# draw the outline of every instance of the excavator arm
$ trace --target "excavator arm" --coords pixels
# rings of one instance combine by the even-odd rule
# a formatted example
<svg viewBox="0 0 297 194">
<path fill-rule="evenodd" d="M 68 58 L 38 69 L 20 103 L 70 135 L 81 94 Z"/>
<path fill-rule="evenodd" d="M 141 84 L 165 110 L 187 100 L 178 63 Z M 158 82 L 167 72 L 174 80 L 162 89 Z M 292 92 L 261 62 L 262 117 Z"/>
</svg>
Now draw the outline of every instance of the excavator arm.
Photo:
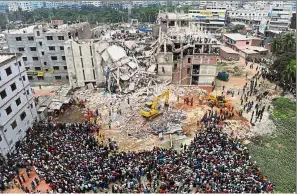
<svg viewBox="0 0 297 194">
<path fill-rule="evenodd" d="M 145 117 L 151 119 L 151 118 L 160 114 L 159 110 L 156 109 L 156 108 L 158 104 L 159 100 L 165 96 L 165 106 L 167 105 L 168 107 L 169 103 L 169 97 L 170 91 L 169 89 L 165 91 L 160 95 L 155 98 L 153 102 L 148 102 L 144 108 L 140 110 L 140 114 Z"/>
<path fill-rule="evenodd" d="M 167 104 L 168 106 L 169 98 L 170 90 L 169 89 L 167 90 L 160 95 L 156 97 L 152 104 L 152 105 L 151 109 L 155 109 L 158 104 L 159 100 L 163 98 L 165 95 L 165 104 Z"/>
</svg>

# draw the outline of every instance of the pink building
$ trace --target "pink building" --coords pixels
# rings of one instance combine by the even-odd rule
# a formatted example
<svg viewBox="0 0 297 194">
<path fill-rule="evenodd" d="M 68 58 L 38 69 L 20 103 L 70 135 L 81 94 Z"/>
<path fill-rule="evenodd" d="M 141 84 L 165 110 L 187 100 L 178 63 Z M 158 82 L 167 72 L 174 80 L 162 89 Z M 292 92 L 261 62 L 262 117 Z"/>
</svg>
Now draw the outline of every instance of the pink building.
<svg viewBox="0 0 297 194">
<path fill-rule="evenodd" d="M 237 33 L 233 34 L 224 34 L 223 40 L 225 44 L 226 45 L 234 50 L 238 52 L 239 50 L 239 48 L 241 48 L 244 46 L 261 46 L 261 44 L 263 40 L 259 38 L 255 37 L 248 37 L 248 36 Z"/>
</svg>

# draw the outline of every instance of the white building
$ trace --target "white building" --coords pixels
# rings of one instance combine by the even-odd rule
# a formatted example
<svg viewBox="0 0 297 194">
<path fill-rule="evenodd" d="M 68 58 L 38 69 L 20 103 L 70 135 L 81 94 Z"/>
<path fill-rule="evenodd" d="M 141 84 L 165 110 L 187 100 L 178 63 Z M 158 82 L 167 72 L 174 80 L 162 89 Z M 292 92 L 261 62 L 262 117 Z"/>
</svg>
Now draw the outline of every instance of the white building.
<svg viewBox="0 0 297 194">
<path fill-rule="evenodd" d="M 91 31 L 89 23 L 80 23 L 71 25 L 66 24 L 58 26 L 55 26 L 51 24 L 43 25 L 35 25 L 25 28 L 17 30 L 12 30 L 6 31 L 6 38 L 9 49 L 13 53 L 17 52 L 23 54 L 22 58 L 23 58 L 29 79 L 34 82 L 59 82 L 63 81 L 68 82 L 68 77 L 66 61 L 64 50 L 64 42 L 70 39 L 91 38 Z"/>
<path fill-rule="evenodd" d="M 25 66 L 20 54 L 8 53 L 0 53 L 0 151 L 4 156 L 8 153 L 13 150 L 16 142 L 24 137 L 28 128 L 32 127 L 34 121 L 37 117 L 37 114 L 34 102 L 33 96 L 28 78 L 26 74 Z"/>
<path fill-rule="evenodd" d="M 291 23 L 292 11 L 292 7 L 287 7 L 286 5 L 288 4 L 283 4 L 282 7 L 276 6 L 278 7 L 273 7 L 271 11 L 271 18 L 268 27 L 269 31 L 274 33 L 278 34 L 289 29 Z"/>
<path fill-rule="evenodd" d="M 79 41 L 68 40 L 65 44 L 65 53 L 68 72 L 70 85 L 75 88 L 84 86 L 90 83 L 94 85 L 98 85 L 103 83 L 104 81 L 102 66 L 101 67 L 102 58 L 99 53 L 100 53 L 100 43 L 96 40 L 83 40 Z"/>
</svg>

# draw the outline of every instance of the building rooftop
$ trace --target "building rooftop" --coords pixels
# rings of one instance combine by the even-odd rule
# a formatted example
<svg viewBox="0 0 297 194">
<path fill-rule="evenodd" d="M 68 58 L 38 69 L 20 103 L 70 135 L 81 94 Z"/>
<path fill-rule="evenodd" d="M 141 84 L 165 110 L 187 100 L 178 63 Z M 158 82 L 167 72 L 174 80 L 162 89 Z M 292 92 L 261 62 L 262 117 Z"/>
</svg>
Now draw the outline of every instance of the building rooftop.
<svg viewBox="0 0 297 194">
<path fill-rule="evenodd" d="M 223 35 L 231 39 L 236 41 L 239 40 L 246 40 L 250 39 L 248 38 L 244 35 L 237 33 L 233 34 L 225 34 Z"/>
<path fill-rule="evenodd" d="M 83 27 L 83 26 L 88 24 L 87 22 L 84 22 L 80 23 L 72 24 L 70 25 L 66 24 L 58 25 L 57 28 L 54 28 L 53 25 L 48 24 L 50 25 L 48 26 L 44 25 L 44 26 L 40 24 L 39 25 L 35 25 L 29 26 L 25 28 L 16 29 L 3 31 L 4 34 L 33 34 L 33 30 L 37 28 L 42 29 L 43 27 L 46 31 L 43 33 L 52 33 L 64 31 L 71 31 L 75 29 Z"/>
<path fill-rule="evenodd" d="M 33 34 L 33 30 L 35 27 L 35 25 L 31 25 L 33 26 L 24 27 L 26 28 L 15 29 L 7 30 L 3 31 L 3 33 L 8 34 Z"/>
<path fill-rule="evenodd" d="M 193 11 L 207 12 L 226 12 L 226 9 L 205 9 L 207 10 L 201 9 L 198 9 L 194 10 L 189 10 L 189 13 Z"/>
<path fill-rule="evenodd" d="M 225 46 L 221 46 L 220 49 L 222 49 L 224 52 L 232 54 L 237 54 L 239 53 L 234 50 L 230 48 Z"/>
<path fill-rule="evenodd" d="M 18 57 L 22 55 L 23 54 L 17 53 L 0 53 L 0 67 L 5 65 L 10 62 L 14 60 Z"/>
</svg>

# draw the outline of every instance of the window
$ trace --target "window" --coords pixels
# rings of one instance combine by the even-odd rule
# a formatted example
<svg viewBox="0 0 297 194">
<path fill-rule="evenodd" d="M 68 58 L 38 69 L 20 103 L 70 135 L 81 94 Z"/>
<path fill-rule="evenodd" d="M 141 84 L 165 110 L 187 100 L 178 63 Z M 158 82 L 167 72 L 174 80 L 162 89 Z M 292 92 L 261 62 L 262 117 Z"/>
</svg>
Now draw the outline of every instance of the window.
<svg viewBox="0 0 297 194">
<path fill-rule="evenodd" d="M 92 47 L 90 45 L 90 53 L 92 57 Z"/>
<path fill-rule="evenodd" d="M 93 67 L 94 67 L 94 63 L 93 58 L 91 58 L 92 66 Z"/>
<path fill-rule="evenodd" d="M 69 76 L 66 76 L 66 79 L 69 80 Z"/>
<path fill-rule="evenodd" d="M 16 37 L 16 41 L 22 41 L 22 38 L 20 37 Z"/>
<path fill-rule="evenodd" d="M 190 74 L 191 68 L 189 66 L 187 69 L 187 74 Z"/>
<path fill-rule="evenodd" d="M 57 60 L 57 56 L 51 56 L 51 60 Z"/>
<path fill-rule="evenodd" d="M 62 46 L 60 46 L 60 50 L 64 50 L 64 47 Z"/>
<path fill-rule="evenodd" d="M 62 60 L 66 60 L 65 56 L 62 56 Z"/>
<path fill-rule="evenodd" d="M 5 110 L 7 115 L 9 115 L 12 111 L 11 106 L 7 107 Z"/>
<path fill-rule="evenodd" d="M 84 68 L 83 59 L 81 57 L 81 62 L 82 68 Z"/>
<path fill-rule="evenodd" d="M 29 81 L 30 80 L 33 80 L 33 77 L 32 76 L 28 76 Z"/>
<path fill-rule="evenodd" d="M 83 77 L 85 81 L 85 71 L 83 69 Z"/>
<path fill-rule="evenodd" d="M 4 99 L 7 95 L 5 89 L 4 90 L 0 92 L 1 99 Z"/>
<path fill-rule="evenodd" d="M 81 46 L 79 46 L 80 56 L 82 56 L 82 53 Z"/>
<path fill-rule="evenodd" d="M 32 57 L 33 61 L 38 61 L 38 57 Z"/>
<path fill-rule="evenodd" d="M 46 73 L 48 70 L 49 69 L 45 69 Z"/>
<path fill-rule="evenodd" d="M 41 54 L 44 55 L 44 52 L 42 50 Z"/>
<path fill-rule="evenodd" d="M 10 85 L 12 91 L 16 90 L 16 84 L 14 83 Z"/>
<path fill-rule="evenodd" d="M 33 104 L 34 103 L 30 104 L 31 110 L 33 108 Z"/>
<path fill-rule="evenodd" d="M 41 67 L 35 67 L 35 70 L 41 70 Z"/>
<path fill-rule="evenodd" d="M 96 79 L 95 72 L 94 68 L 93 70 L 93 75 L 94 79 Z"/>
<path fill-rule="evenodd" d="M 42 46 L 42 42 L 39 42 L 39 45 Z"/>
<path fill-rule="evenodd" d="M 248 43 L 250 42 L 246 42 L 246 45 L 250 44 Z"/>
<path fill-rule="evenodd" d="M 191 58 L 188 58 L 188 63 L 191 63 Z"/>
<path fill-rule="evenodd" d="M 23 81 L 26 81 L 26 76 L 22 76 Z"/>
<path fill-rule="evenodd" d="M 19 98 L 15 101 L 17 106 L 21 104 L 21 99 Z"/>
<path fill-rule="evenodd" d="M 19 49 L 18 47 L 18 51 L 25 51 L 24 47 L 20 47 Z"/>
<path fill-rule="evenodd" d="M 23 61 L 27 61 L 27 57 L 22 57 Z"/>
<path fill-rule="evenodd" d="M 22 64 L 22 63 L 19 61 L 18 63 L 21 68 Z"/>
<path fill-rule="evenodd" d="M 31 52 L 32 51 L 36 51 L 36 47 L 30 47 Z"/>
<path fill-rule="evenodd" d="M 5 69 L 7 76 L 11 75 L 12 73 L 11 68 L 9 67 Z"/>
<path fill-rule="evenodd" d="M 15 129 L 17 126 L 17 122 L 15 121 L 13 121 L 11 125 L 12 129 Z"/>
<path fill-rule="evenodd" d="M 30 93 L 29 90 L 26 91 L 27 95 L 31 94 Z"/>
<path fill-rule="evenodd" d="M 40 36 L 40 31 L 37 31 L 37 36 Z"/>
<path fill-rule="evenodd" d="M 174 70 L 178 69 L 177 68 L 177 64 L 174 64 Z"/>
<path fill-rule="evenodd" d="M 33 41 L 34 39 L 35 38 L 31 36 L 29 37 L 28 38 L 29 41 Z"/>
<path fill-rule="evenodd" d="M 51 36 L 46 36 L 47 40 L 53 40 L 53 37 Z"/>
<path fill-rule="evenodd" d="M 27 71 L 30 70 L 30 67 L 25 67 L 25 68 Z"/>
<path fill-rule="evenodd" d="M 57 80 L 61 80 L 61 76 L 55 76 L 56 81 Z"/>
<path fill-rule="evenodd" d="M 64 70 L 67 70 L 67 66 L 64 66 Z"/>
<path fill-rule="evenodd" d="M 23 121 L 24 120 L 26 116 L 26 112 L 22 112 L 20 116 L 21 120 Z"/>
<path fill-rule="evenodd" d="M 44 62 L 44 65 L 47 65 L 47 62 Z"/>
<path fill-rule="evenodd" d="M 53 51 L 54 49 L 55 51 L 55 47 L 53 46 L 49 46 L 49 50 Z"/>
<path fill-rule="evenodd" d="M 58 40 L 64 40 L 64 36 L 58 36 Z"/>
<path fill-rule="evenodd" d="M 55 70 L 59 70 L 59 66 L 53 66 L 54 71 Z"/>
<path fill-rule="evenodd" d="M 0 143 L 2 140 L 2 138 L 0 134 Z"/>
</svg>

